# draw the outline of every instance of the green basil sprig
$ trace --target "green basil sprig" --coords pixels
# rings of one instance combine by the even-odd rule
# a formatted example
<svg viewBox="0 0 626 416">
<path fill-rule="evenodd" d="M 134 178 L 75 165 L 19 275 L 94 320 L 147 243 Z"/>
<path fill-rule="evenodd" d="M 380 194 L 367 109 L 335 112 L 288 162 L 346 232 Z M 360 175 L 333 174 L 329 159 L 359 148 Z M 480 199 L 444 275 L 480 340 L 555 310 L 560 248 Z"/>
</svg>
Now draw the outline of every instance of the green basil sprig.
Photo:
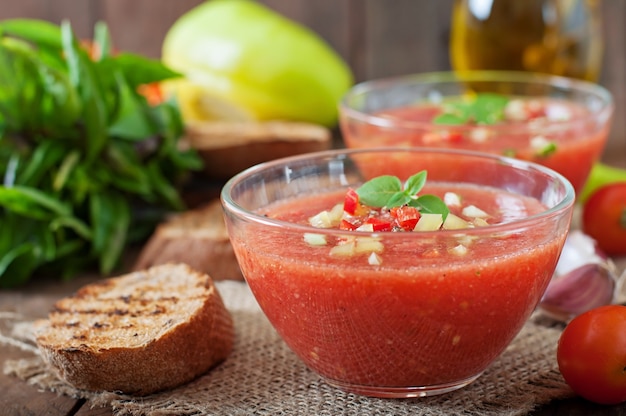
<svg viewBox="0 0 626 416">
<path fill-rule="evenodd" d="M 505 119 L 504 110 L 510 99 L 506 96 L 494 93 L 480 93 L 473 95 L 464 97 L 446 102 L 443 106 L 444 111 L 433 120 L 434 124 L 455 125 L 461 125 L 469 123 L 484 124 L 488 125 L 500 122 Z"/>
<path fill-rule="evenodd" d="M 176 103 L 170 100 L 153 106 L 138 92 L 139 86 L 181 76 L 158 61 L 128 53 L 113 54 L 108 29 L 104 22 L 95 25 L 92 46 L 98 53 L 93 55 L 78 41 L 68 21 L 58 25 L 38 20 L 14 19 L 0 22 L 0 287 L 16 286 L 39 274 L 51 274 L 65 278 L 97 265 L 101 273 L 110 274 L 119 263 L 122 254 L 129 244 L 145 239 L 167 212 L 184 208 L 178 186 L 189 171 L 201 168 L 201 161 L 195 152 L 181 150 L 179 140 L 183 132 L 183 123 Z"/>
<path fill-rule="evenodd" d="M 421 213 L 435 213 L 441 214 L 444 221 L 449 213 L 449 209 L 442 199 L 434 195 L 418 195 L 426 183 L 427 175 L 427 171 L 423 170 L 412 176 L 404 183 L 397 177 L 390 175 L 381 175 L 370 180 L 361 185 L 356 191 L 362 203 L 369 206 L 381 208 L 384 207 L 391 208 L 406 205 L 416 207 Z"/>
</svg>

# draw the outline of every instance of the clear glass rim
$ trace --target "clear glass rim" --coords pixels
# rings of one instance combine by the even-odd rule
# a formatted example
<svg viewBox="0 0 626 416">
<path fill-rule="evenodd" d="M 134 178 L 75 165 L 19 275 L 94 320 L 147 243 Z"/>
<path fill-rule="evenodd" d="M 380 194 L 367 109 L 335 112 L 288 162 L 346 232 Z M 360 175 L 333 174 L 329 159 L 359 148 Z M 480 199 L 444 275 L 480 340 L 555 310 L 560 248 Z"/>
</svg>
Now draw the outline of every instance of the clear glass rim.
<svg viewBox="0 0 626 416">
<path fill-rule="evenodd" d="M 223 187 L 220 193 L 220 198 L 225 211 L 248 221 L 275 228 L 287 229 L 291 232 L 310 233 L 338 236 L 377 236 L 384 235 L 390 238 L 407 238 L 411 233 L 345 231 L 336 229 L 325 229 L 269 218 L 241 206 L 234 201 L 231 195 L 233 189 L 242 182 L 265 171 L 304 161 L 342 159 L 348 156 L 366 153 L 385 153 L 446 154 L 456 157 L 464 156 L 482 159 L 492 162 L 511 166 L 518 170 L 535 171 L 554 179 L 564 187 L 565 195 L 558 203 L 542 212 L 520 219 L 500 224 L 457 230 L 443 230 L 419 232 L 420 236 L 469 234 L 474 235 L 509 232 L 530 227 L 549 218 L 561 216 L 563 212 L 573 207 L 575 200 L 575 192 L 573 186 L 564 176 L 553 170 L 536 163 L 498 155 L 494 155 L 468 150 L 429 148 L 410 148 L 400 149 L 396 147 L 382 147 L 363 149 L 337 149 L 317 152 L 282 158 L 252 166 L 229 179 Z"/>
<path fill-rule="evenodd" d="M 573 120 L 556 120 L 543 123 L 542 126 L 569 128 L 574 124 L 598 120 L 609 119 L 614 109 L 614 102 L 613 97 L 609 90 L 598 84 L 583 80 L 547 74 L 532 72 L 495 70 L 469 70 L 465 71 L 447 71 L 420 73 L 368 80 L 354 85 L 342 98 L 339 103 L 339 108 L 342 117 L 381 127 L 387 127 L 397 129 L 432 129 L 435 125 L 426 122 L 394 119 L 373 115 L 354 108 L 350 103 L 358 96 L 379 90 L 383 90 L 392 86 L 404 85 L 448 83 L 461 82 L 502 82 L 522 84 L 533 84 L 576 91 L 595 96 L 602 102 L 602 106 L 596 111 L 591 111 L 587 117 L 578 117 Z M 465 129 L 486 128 L 492 130 L 511 131 L 511 125 L 482 125 L 465 127 Z M 448 127 L 457 130 L 463 130 L 464 126 L 456 126 L 436 125 L 439 129 Z M 525 125 L 522 130 L 529 130 Z"/>
</svg>

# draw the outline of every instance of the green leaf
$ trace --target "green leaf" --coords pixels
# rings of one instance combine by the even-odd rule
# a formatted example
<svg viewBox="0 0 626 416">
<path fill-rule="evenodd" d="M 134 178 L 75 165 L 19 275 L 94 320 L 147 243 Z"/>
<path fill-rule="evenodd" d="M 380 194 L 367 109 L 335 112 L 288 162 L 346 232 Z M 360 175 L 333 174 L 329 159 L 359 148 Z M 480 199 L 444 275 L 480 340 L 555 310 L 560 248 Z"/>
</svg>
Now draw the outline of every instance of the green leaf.
<svg viewBox="0 0 626 416">
<path fill-rule="evenodd" d="M 468 117 L 461 115 L 450 113 L 442 113 L 436 117 L 433 121 L 435 124 L 450 125 L 462 125 L 468 122 Z"/>
<path fill-rule="evenodd" d="M 67 154 L 61 163 L 58 171 L 56 175 L 54 176 L 52 185 L 54 190 L 58 192 L 64 187 L 68 180 L 68 178 L 78 163 L 80 159 L 80 155 L 78 151 L 73 151 Z"/>
<path fill-rule="evenodd" d="M 155 162 L 152 162 L 147 165 L 149 174 L 153 187 L 163 199 L 166 204 L 173 209 L 178 210 L 182 209 L 184 205 L 176 190 L 163 175 L 160 170 L 159 164 Z"/>
<path fill-rule="evenodd" d="M 112 45 L 110 34 L 106 23 L 100 21 L 95 24 L 94 31 L 93 42 L 99 53 L 96 60 L 99 61 L 105 58 L 107 58 L 111 55 Z"/>
<path fill-rule="evenodd" d="M 93 248 L 95 253 L 99 259 L 100 271 L 105 274 L 110 273 L 119 261 L 122 253 L 126 244 L 127 231 L 130 224 L 130 209 L 126 200 L 120 194 L 113 192 L 108 192 L 107 194 L 97 193 L 92 194 L 90 198 L 90 213 L 94 231 Z"/>
<path fill-rule="evenodd" d="M 413 206 L 418 208 L 420 212 L 427 213 L 435 213 L 442 214 L 444 221 L 450 210 L 441 198 L 433 195 L 418 195 L 426 183 L 427 173 L 425 170 L 412 175 L 405 183 L 404 188 L 399 178 L 389 175 L 383 175 L 372 179 L 366 182 L 362 185 L 356 191 L 362 203 L 374 207 L 385 207 L 389 208 L 407 205 Z"/>
<path fill-rule="evenodd" d="M 410 195 L 417 195 L 421 191 L 424 186 L 426 182 L 427 176 L 427 172 L 424 170 L 410 177 L 406 182 L 404 188 L 406 193 Z"/>
<path fill-rule="evenodd" d="M 399 178 L 389 175 L 384 175 L 372 179 L 360 186 L 356 191 L 361 201 L 365 204 L 374 207 L 386 207 L 388 202 L 397 192 L 402 191 L 402 183 Z"/>
<path fill-rule="evenodd" d="M 67 216 L 63 216 L 55 219 L 50 222 L 49 227 L 51 230 L 55 231 L 61 228 L 67 228 L 71 229 L 75 232 L 86 241 L 93 239 L 93 235 L 92 231 L 89 226 L 79 219 L 75 217 Z"/>
<path fill-rule="evenodd" d="M 51 196 L 37 189 L 27 187 L 19 186 L 10 187 L 0 186 L 0 205 L 13 212 L 35 219 L 49 219 L 58 216 L 67 216 L 71 215 L 71 209 L 65 204 Z"/>
<path fill-rule="evenodd" d="M 421 213 L 431 213 L 442 214 L 442 219 L 445 221 L 449 213 L 449 209 L 447 205 L 438 196 L 432 195 L 420 195 L 416 200 L 411 201 L 410 205 L 418 208 Z"/>
<path fill-rule="evenodd" d="M 0 253 L 0 287 L 9 288 L 17 286 L 27 281 L 31 274 L 40 264 L 37 259 L 36 248 L 32 243 L 23 243 L 4 253 Z"/>
<path fill-rule="evenodd" d="M 41 123 L 47 126 L 54 126 L 55 131 L 60 128 L 66 128 L 75 124 L 80 116 L 80 99 L 75 89 L 73 88 L 65 74 L 38 61 L 36 65 L 39 76 L 39 80 L 43 92 L 43 96 L 40 105 L 43 115 Z M 54 136 L 61 136 L 58 132 Z"/>
<path fill-rule="evenodd" d="M 10 19 L 0 22 L 0 30 L 4 35 L 8 35 L 18 37 L 38 45 L 56 49 L 60 49 L 60 30 L 58 26 L 47 21 L 34 19 Z"/>
<path fill-rule="evenodd" d="M 111 64 L 122 72 L 130 87 L 135 89 L 140 85 L 153 83 L 182 76 L 180 73 L 173 70 L 164 65 L 160 60 L 147 58 L 143 56 L 126 53 L 121 53 L 112 58 Z"/>
<path fill-rule="evenodd" d="M 158 129 L 153 125 L 145 112 L 142 104 L 135 91 L 131 89 L 122 75 L 118 73 L 116 75 L 117 86 L 119 90 L 120 106 L 117 116 L 108 129 L 109 135 L 137 141 L 154 135 L 158 133 Z"/>
<path fill-rule="evenodd" d="M 474 117 L 474 121 L 478 124 L 496 124 L 504 119 L 504 110 L 510 98 L 499 94 L 491 93 L 481 93 L 476 95 L 473 105 L 472 117 Z"/>
<path fill-rule="evenodd" d="M 474 95 L 467 95 L 445 103 L 443 106 L 443 112 L 433 119 L 434 124 L 449 125 L 458 125 L 470 123 L 481 124 L 496 124 L 504 119 L 504 110 L 510 98 L 503 95 L 494 93 L 479 93 Z"/>
<path fill-rule="evenodd" d="M 182 149 L 179 143 L 184 131 L 183 119 L 176 103 L 173 99 L 152 107 L 137 90 L 138 86 L 180 76 L 159 61 L 132 54 L 112 54 L 111 35 L 104 21 L 94 25 L 93 46 L 102 52 L 94 61 L 76 37 L 68 21 L 59 26 L 38 20 L 16 19 L 0 22 L 0 176 L 6 184 L 0 188 L 0 261 L 4 265 L 0 273 L 0 281 L 23 282 L 38 272 L 68 277 L 86 267 L 98 266 L 103 273 L 111 271 L 129 244 L 129 238 L 143 238 L 168 211 L 184 207 L 177 186 L 188 170 L 201 167 L 201 160 L 195 151 Z M 152 215 L 136 215 L 138 208 Z"/>
<path fill-rule="evenodd" d="M 391 196 L 384 206 L 389 207 L 395 207 L 405 205 L 409 203 L 412 199 L 412 196 L 407 193 L 408 192 L 400 191 Z"/>
<path fill-rule="evenodd" d="M 22 130 L 30 131 L 32 120 L 36 120 L 39 113 L 39 107 L 34 104 L 39 103 L 42 93 L 42 89 L 38 81 L 39 76 L 36 68 L 32 61 L 31 52 L 25 44 L 3 38 L 0 47 L 0 111 L 2 119 L 4 134 Z"/>
<path fill-rule="evenodd" d="M 72 85 L 78 90 L 83 103 L 83 113 L 85 132 L 87 160 L 92 160 L 97 157 L 106 143 L 107 119 L 106 105 L 103 92 L 95 74 L 94 64 L 80 47 L 71 27 L 68 22 L 63 22 L 61 26 L 63 53 L 66 57 L 68 65 L 68 76 Z"/>
</svg>

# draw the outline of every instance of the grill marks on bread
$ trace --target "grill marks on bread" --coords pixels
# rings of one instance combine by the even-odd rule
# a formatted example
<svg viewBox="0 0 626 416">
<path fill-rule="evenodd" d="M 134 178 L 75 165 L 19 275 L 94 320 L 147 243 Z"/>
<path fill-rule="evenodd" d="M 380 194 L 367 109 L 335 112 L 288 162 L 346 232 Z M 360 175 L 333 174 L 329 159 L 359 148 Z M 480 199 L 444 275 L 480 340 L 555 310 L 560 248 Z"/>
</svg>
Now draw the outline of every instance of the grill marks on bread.
<svg viewBox="0 0 626 416">
<path fill-rule="evenodd" d="M 209 276 L 195 271 L 185 265 L 167 264 L 85 286 L 72 296 L 58 301 L 47 319 L 36 324 L 37 341 L 43 356 L 58 372 L 59 376 L 77 387 L 92 390 L 116 390 L 134 394 L 146 394 L 187 382 L 227 357 L 232 349 L 234 334 L 232 320 Z"/>
</svg>

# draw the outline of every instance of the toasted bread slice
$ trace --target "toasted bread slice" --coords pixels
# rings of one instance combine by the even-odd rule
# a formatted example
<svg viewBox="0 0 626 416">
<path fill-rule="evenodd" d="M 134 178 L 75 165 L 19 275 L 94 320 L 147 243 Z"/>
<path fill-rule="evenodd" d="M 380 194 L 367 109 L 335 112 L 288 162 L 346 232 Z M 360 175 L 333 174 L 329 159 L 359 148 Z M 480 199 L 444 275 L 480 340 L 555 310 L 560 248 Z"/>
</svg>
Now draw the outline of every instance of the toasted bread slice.
<svg viewBox="0 0 626 416">
<path fill-rule="evenodd" d="M 218 198 L 209 203 L 173 216 L 158 226 L 139 254 L 133 270 L 141 270 L 156 265 L 174 262 L 187 264 L 194 269 L 209 274 L 215 280 L 244 280 L 232 248 L 224 220 L 221 204 Z"/>
<path fill-rule="evenodd" d="M 167 264 L 86 285 L 72 296 L 59 300 L 46 319 L 35 322 L 36 341 L 43 358 L 57 373 L 60 377 L 78 389 L 94 391 L 119 391 L 127 394 L 144 395 L 178 386 L 192 380 L 227 358 L 233 348 L 234 338 L 233 322 L 210 276 L 193 270 L 186 265 Z"/>
<path fill-rule="evenodd" d="M 227 121 L 193 121 L 186 124 L 185 139 L 191 147 L 197 150 L 204 162 L 204 171 L 208 176 L 221 179 L 226 179 L 247 168 L 256 164 L 283 157 L 328 149 L 332 147 L 332 132 L 324 126 L 309 123 L 290 121 L 243 122 Z"/>
</svg>

